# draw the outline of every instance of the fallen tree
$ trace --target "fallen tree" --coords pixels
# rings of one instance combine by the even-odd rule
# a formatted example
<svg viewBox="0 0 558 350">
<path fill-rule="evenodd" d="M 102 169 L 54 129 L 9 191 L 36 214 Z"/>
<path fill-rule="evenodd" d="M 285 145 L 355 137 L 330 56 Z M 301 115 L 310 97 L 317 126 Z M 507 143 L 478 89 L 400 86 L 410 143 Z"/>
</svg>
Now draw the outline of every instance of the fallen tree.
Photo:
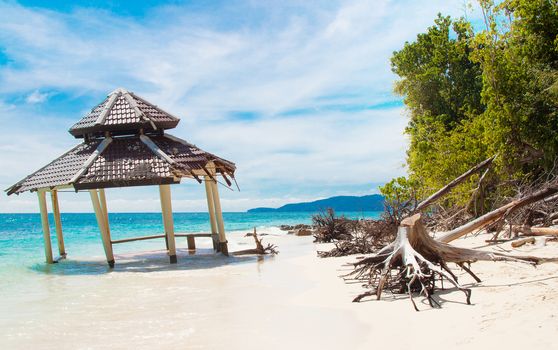
<svg viewBox="0 0 558 350">
<path fill-rule="evenodd" d="M 519 209 L 548 197 L 558 192 L 558 182 L 554 181 L 544 188 L 536 192 L 513 201 L 466 224 L 444 234 L 436 240 L 428 234 L 422 222 L 420 213 L 404 219 L 399 226 L 396 239 L 373 255 L 353 263 L 354 269 L 346 278 L 364 281 L 370 290 L 357 296 L 353 301 L 357 302 L 365 297 L 375 295 L 379 300 L 383 291 L 387 289 L 393 292 L 408 293 L 414 307 L 418 311 L 411 294 L 417 292 L 427 298 L 431 306 L 439 305 L 432 297 L 435 287 L 436 278 L 445 279 L 466 294 L 466 302 L 470 304 L 471 290 L 460 285 L 455 274 L 448 267 L 448 263 L 455 263 L 469 274 L 479 283 L 480 279 L 470 270 L 469 265 L 477 261 L 508 261 L 526 263 L 534 265 L 555 260 L 530 256 L 519 256 L 454 247 L 447 243 L 473 231 L 481 229 L 502 219 Z"/>
<path fill-rule="evenodd" d="M 550 174 L 540 183 L 532 183 L 518 188 L 518 193 L 524 193 L 516 199 L 507 199 L 497 208 L 477 218 L 467 221 L 463 215 L 465 208 L 448 211 L 442 207 L 430 208 L 454 188 L 468 179 L 471 175 L 481 172 L 478 188 L 474 191 L 473 196 L 477 196 L 486 175 L 496 157 L 491 157 L 476 165 L 421 202 L 410 206 L 408 201 L 398 206 L 396 212 L 407 214 L 402 218 L 385 213 L 381 220 L 367 220 L 373 224 L 367 232 L 362 226 L 363 221 L 350 221 L 345 218 L 335 218 L 332 211 L 315 221 L 320 237 L 328 237 L 336 246 L 328 252 L 317 252 L 320 257 L 375 253 L 352 264 L 354 270 L 344 278 L 364 282 L 364 286 L 369 290 L 357 296 L 353 301 L 357 302 L 368 296 L 375 296 L 378 300 L 386 289 L 394 293 L 408 293 L 416 310 L 416 305 L 412 298 L 413 293 L 419 293 L 427 298 L 431 306 L 440 306 L 432 297 L 436 286 L 436 280 L 446 280 L 465 293 L 467 302 L 470 303 L 471 290 L 460 285 L 457 278 L 447 264 L 454 263 L 466 272 L 478 282 L 481 281 L 470 268 L 470 264 L 479 261 L 508 261 L 534 265 L 557 260 L 530 256 L 518 256 L 500 253 L 454 247 L 448 243 L 467 234 L 496 227 L 496 234 L 491 242 L 496 242 L 495 238 L 504 226 L 504 222 L 508 222 L 511 232 L 516 231 L 526 235 L 556 235 L 557 229 L 513 224 L 536 218 L 539 222 L 552 223 L 558 216 L 558 175 Z M 427 232 L 425 221 L 432 227 L 440 227 L 439 220 L 444 220 L 444 225 L 454 227 L 450 230 L 439 234 L 437 239 L 432 238 Z M 455 221 L 460 221 L 459 225 L 455 227 Z"/>
<path fill-rule="evenodd" d="M 558 182 L 554 181 L 554 183 L 548 185 L 544 188 L 536 192 L 513 201 L 470 222 L 444 234 L 439 239 L 440 241 L 445 243 L 450 242 L 458 238 L 474 231 L 495 223 L 504 219 L 515 211 L 521 208 L 544 199 L 558 192 Z"/>
<path fill-rule="evenodd" d="M 396 240 L 373 255 L 354 263 L 354 270 L 346 278 L 366 281 L 366 285 L 370 290 L 357 296 L 353 301 L 357 302 L 365 297 L 375 295 L 378 300 L 385 289 L 398 293 L 407 293 L 412 301 L 414 308 L 418 310 L 411 293 L 417 292 L 427 298 L 431 306 L 440 306 L 433 297 L 436 278 L 446 279 L 458 289 L 465 293 L 467 303 L 470 304 L 471 290 L 462 286 L 455 275 L 448 266 L 449 263 L 455 263 L 480 283 L 480 279 L 466 266 L 478 261 L 507 261 L 525 263 L 534 265 L 557 260 L 530 256 L 518 256 L 457 247 L 441 242 L 430 237 L 421 221 L 421 214 L 416 214 L 411 217 L 404 219 L 400 225 Z"/>
<path fill-rule="evenodd" d="M 403 204 L 391 203 L 398 208 L 389 208 L 389 204 L 386 204 L 386 211 L 379 220 L 351 220 L 344 217 L 336 217 L 332 208 L 313 216 L 315 242 L 322 243 L 334 242 L 335 247 L 329 251 L 318 251 L 318 257 L 336 257 L 354 254 L 366 254 L 371 253 L 384 246 L 394 239 L 397 232 L 397 227 L 402 219 L 401 215 L 408 216 L 425 210 L 457 186 L 467 180 L 470 176 L 483 170 L 489 170 L 496 156 L 493 156 L 474 166 L 433 194 L 419 203 L 413 200 L 407 201 Z"/>
</svg>

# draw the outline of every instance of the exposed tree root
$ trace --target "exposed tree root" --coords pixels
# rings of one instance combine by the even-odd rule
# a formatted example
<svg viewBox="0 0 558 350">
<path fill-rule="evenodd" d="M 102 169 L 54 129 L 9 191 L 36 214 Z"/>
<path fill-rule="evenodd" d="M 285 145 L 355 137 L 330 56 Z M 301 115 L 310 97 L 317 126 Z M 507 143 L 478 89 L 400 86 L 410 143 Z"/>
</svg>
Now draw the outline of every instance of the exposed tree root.
<svg viewBox="0 0 558 350">
<path fill-rule="evenodd" d="M 440 306 L 433 298 L 436 278 L 445 279 L 465 294 L 467 304 L 470 304 L 471 296 L 471 290 L 462 286 L 453 272 L 448 267 L 447 263 L 454 263 L 461 267 L 479 283 L 480 279 L 465 265 L 478 261 L 504 261 L 519 262 L 534 265 L 547 261 L 555 261 L 555 259 L 547 259 L 530 256 L 515 256 L 499 253 L 460 248 L 435 240 L 428 235 L 421 221 L 421 214 L 416 214 L 401 221 L 396 240 L 375 254 L 354 263 L 354 271 L 347 275 L 346 278 L 366 281 L 366 286 L 372 289 L 356 297 L 353 301 L 357 302 L 365 297 L 375 295 L 377 299 L 381 298 L 382 292 L 386 289 L 396 293 L 407 293 L 412 301 L 414 308 L 419 311 L 413 299 L 413 292 L 425 296 L 432 307 Z"/>
<path fill-rule="evenodd" d="M 447 265 L 454 262 L 479 283 L 481 279 L 470 270 L 470 264 L 477 261 L 504 261 L 524 263 L 535 265 L 545 262 L 557 262 L 557 258 L 548 259 L 531 256 L 518 256 L 501 253 L 454 247 L 448 243 L 469 233 L 486 228 L 490 225 L 500 225 L 513 214 L 541 201 L 549 204 L 544 212 L 530 207 L 531 212 L 540 214 L 552 221 L 555 213 L 558 195 L 558 182 L 556 178 L 533 191 L 529 191 L 523 196 L 443 234 L 435 240 L 428 235 L 421 219 L 421 214 L 416 214 L 401 220 L 395 240 L 374 254 L 354 263 L 354 270 L 344 278 L 363 282 L 370 289 L 353 299 L 355 303 L 366 297 L 375 295 L 377 299 L 381 298 L 382 292 L 386 289 L 394 293 L 407 293 L 414 307 L 418 311 L 417 305 L 413 299 L 413 292 L 425 296 L 431 306 L 441 306 L 433 298 L 437 279 L 446 280 L 465 294 L 467 304 L 471 302 L 471 290 L 462 286 L 455 275 Z M 425 200 L 417 205 L 415 211 L 424 210 L 473 173 L 489 166 L 494 158 L 490 158 L 471 169 Z M 529 228 L 529 234 L 552 234 L 555 228 Z"/>
</svg>

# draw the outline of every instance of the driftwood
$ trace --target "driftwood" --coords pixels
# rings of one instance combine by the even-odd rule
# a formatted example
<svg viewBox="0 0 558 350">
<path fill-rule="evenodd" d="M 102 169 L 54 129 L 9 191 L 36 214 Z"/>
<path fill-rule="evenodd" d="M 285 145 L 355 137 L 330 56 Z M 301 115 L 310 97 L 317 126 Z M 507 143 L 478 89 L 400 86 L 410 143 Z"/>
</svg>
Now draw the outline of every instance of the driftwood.
<svg viewBox="0 0 558 350">
<path fill-rule="evenodd" d="M 531 238 L 526 238 L 515 241 L 511 243 L 511 245 L 513 248 L 517 248 L 522 246 L 528 243 L 530 244 L 534 244 L 536 241 L 534 237 L 529 237 Z"/>
<path fill-rule="evenodd" d="M 441 242 L 447 243 L 452 241 L 476 230 L 479 230 L 503 219 L 515 211 L 521 208 L 544 199 L 558 192 L 558 182 L 554 181 L 553 183 L 538 191 L 511 202 L 476 219 L 469 222 L 468 223 L 441 235 L 438 239 Z"/>
<path fill-rule="evenodd" d="M 353 301 L 357 302 L 365 297 L 375 295 L 378 300 L 385 289 L 408 294 L 413 304 L 414 308 L 418 310 L 411 293 L 417 292 L 427 298 L 431 306 L 441 306 L 433 297 L 436 278 L 446 279 L 459 290 L 465 293 L 467 303 L 470 304 L 471 290 L 460 285 L 455 274 L 448 268 L 448 263 L 454 263 L 461 267 L 479 283 L 480 279 L 465 265 L 478 261 L 507 261 L 525 263 L 533 265 L 549 261 L 556 261 L 556 259 L 548 259 L 531 256 L 514 256 L 501 253 L 454 247 L 448 244 L 435 240 L 428 235 L 421 219 L 421 214 L 416 214 L 401 221 L 396 240 L 373 255 L 354 263 L 354 271 L 347 275 L 347 279 L 365 280 L 370 290 L 356 297 Z"/>
<path fill-rule="evenodd" d="M 256 245 L 256 249 L 248 249 L 234 252 L 231 254 L 236 256 L 243 255 L 265 255 L 269 254 L 274 255 L 279 253 L 276 246 L 272 244 L 268 244 L 265 248 L 263 245 L 262 240 L 258 238 L 258 235 L 254 226 L 254 231 L 252 235 L 254 239 Z"/>
<path fill-rule="evenodd" d="M 553 236 L 558 236 L 558 228 L 548 227 L 538 227 L 518 226 L 512 226 L 512 231 L 521 233 L 522 235 L 527 236 L 544 236 L 548 235 Z"/>
<path fill-rule="evenodd" d="M 558 212 L 558 195 L 552 195 L 520 212 L 512 217 L 509 223 L 513 225 L 531 226 L 544 227 L 557 224 Z M 532 184 L 525 185 L 520 188 L 520 191 L 525 193 L 532 192 L 534 188 L 541 188 L 539 181 Z M 544 187 L 544 181 L 542 185 Z"/>
</svg>

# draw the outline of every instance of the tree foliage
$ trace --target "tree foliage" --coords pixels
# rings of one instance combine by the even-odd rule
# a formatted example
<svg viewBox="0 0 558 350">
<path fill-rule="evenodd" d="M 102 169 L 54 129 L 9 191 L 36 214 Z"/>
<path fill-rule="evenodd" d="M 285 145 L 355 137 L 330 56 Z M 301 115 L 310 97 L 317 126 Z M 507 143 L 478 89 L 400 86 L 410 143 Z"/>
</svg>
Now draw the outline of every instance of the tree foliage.
<svg viewBox="0 0 558 350">
<path fill-rule="evenodd" d="M 500 154 L 489 178 L 493 186 L 483 187 L 491 191 L 505 191 L 506 187 L 494 184 L 512 183 L 528 176 L 537 176 L 554 165 L 558 152 L 558 6 L 556 0 L 506 0 L 496 4 L 489 0 L 480 0 L 485 28 L 474 33 L 471 23 L 462 18 L 453 19 L 439 15 L 425 33 L 418 34 L 415 42 L 405 43 L 402 49 L 394 53 L 391 60 L 392 69 L 399 77 L 394 90 L 403 97 L 410 118 L 406 131 L 410 139 L 407 160 L 409 179 L 419 196 L 423 196 L 442 186 L 473 165 L 494 154 Z M 478 180 L 477 176 L 462 186 L 447 200 L 446 205 L 467 205 Z M 482 197 L 491 200 L 490 195 Z"/>
<path fill-rule="evenodd" d="M 384 195 L 385 207 L 385 213 L 390 216 L 391 220 L 397 224 L 401 221 L 406 214 L 409 214 L 416 204 L 417 200 L 416 192 L 419 186 L 418 184 L 404 177 L 398 177 L 385 184 L 386 185 L 380 187 L 380 191 Z"/>
<path fill-rule="evenodd" d="M 479 47 L 471 57 L 481 65 L 483 72 L 483 85 L 482 98 L 488 109 L 480 117 L 485 125 L 488 150 L 492 152 L 500 151 L 508 157 L 501 157 L 506 175 L 513 177 L 543 171 L 553 165 L 558 151 L 558 36 L 558 3 L 554 0 L 509 0 L 496 6 L 490 1 L 481 1 L 486 29 L 475 37 L 475 44 Z"/>
</svg>

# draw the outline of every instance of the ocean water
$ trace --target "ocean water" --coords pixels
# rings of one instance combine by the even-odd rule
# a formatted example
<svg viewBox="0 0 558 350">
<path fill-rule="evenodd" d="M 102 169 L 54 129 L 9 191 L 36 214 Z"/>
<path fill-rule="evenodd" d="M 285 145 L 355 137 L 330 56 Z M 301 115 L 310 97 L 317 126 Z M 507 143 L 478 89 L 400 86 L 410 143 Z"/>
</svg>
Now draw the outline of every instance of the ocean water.
<svg viewBox="0 0 558 350">
<path fill-rule="evenodd" d="M 19 273 L 27 273 L 37 270 L 44 270 L 44 250 L 41 223 L 39 214 L 0 214 L 0 278 Z M 65 248 L 70 259 L 104 256 L 99 230 L 93 213 L 62 213 L 61 217 Z M 223 213 L 227 235 L 241 235 L 256 227 L 261 234 L 283 224 L 291 225 L 300 223 L 311 224 L 312 213 Z M 112 239 L 118 239 L 145 235 L 162 234 L 163 230 L 161 213 L 109 213 L 109 217 Z M 174 213 L 175 232 L 210 232 L 208 213 Z M 114 245 L 115 254 L 163 248 L 164 239 L 158 239 Z M 337 214 L 353 218 L 378 218 L 379 212 L 341 212 Z M 53 255 L 57 256 L 58 251 L 53 217 L 50 213 L 49 218 Z"/>
<path fill-rule="evenodd" d="M 224 343 L 231 348 L 255 348 L 254 338 L 261 339 L 266 346 L 284 344 L 283 337 L 297 344 L 300 337 L 308 334 L 306 324 L 316 324 L 327 331 L 319 336 L 323 344 L 335 344 L 338 324 L 324 316 L 324 310 L 292 303 L 314 285 L 316 277 L 309 278 L 307 274 L 312 268 L 315 248 L 311 237 L 290 236 L 276 227 L 282 224 L 310 223 L 312 213 L 224 213 L 230 251 L 253 248 L 253 241 L 243 235 L 256 227 L 259 233 L 268 233 L 263 242 L 278 245 L 280 255 L 263 257 L 247 256 L 225 257 L 212 251 L 210 238 L 196 239 L 196 253 L 188 251 L 185 238 L 177 238 L 178 264 L 169 264 L 163 239 L 114 245 L 116 264 L 114 269 L 108 268 L 94 214 L 61 214 L 67 258 L 53 265 L 45 264 L 40 218 L 38 214 L 0 214 L 0 349 L 152 349 L 172 347 L 204 349 L 222 348 Z M 161 213 L 109 213 L 113 239 L 163 233 Z M 209 232 L 208 215 L 204 213 L 174 213 L 176 232 Z M 327 314 L 353 330 L 360 324 L 353 319 L 328 310 Z M 379 213 L 342 213 L 352 218 L 377 217 Z M 52 217 L 50 217 L 53 254 L 58 252 Z M 347 346 L 345 339 L 337 347 Z M 215 337 L 217 328 L 223 335 Z M 288 336 L 282 336 L 286 328 Z M 303 269 L 310 264 L 310 270 Z"/>
</svg>

